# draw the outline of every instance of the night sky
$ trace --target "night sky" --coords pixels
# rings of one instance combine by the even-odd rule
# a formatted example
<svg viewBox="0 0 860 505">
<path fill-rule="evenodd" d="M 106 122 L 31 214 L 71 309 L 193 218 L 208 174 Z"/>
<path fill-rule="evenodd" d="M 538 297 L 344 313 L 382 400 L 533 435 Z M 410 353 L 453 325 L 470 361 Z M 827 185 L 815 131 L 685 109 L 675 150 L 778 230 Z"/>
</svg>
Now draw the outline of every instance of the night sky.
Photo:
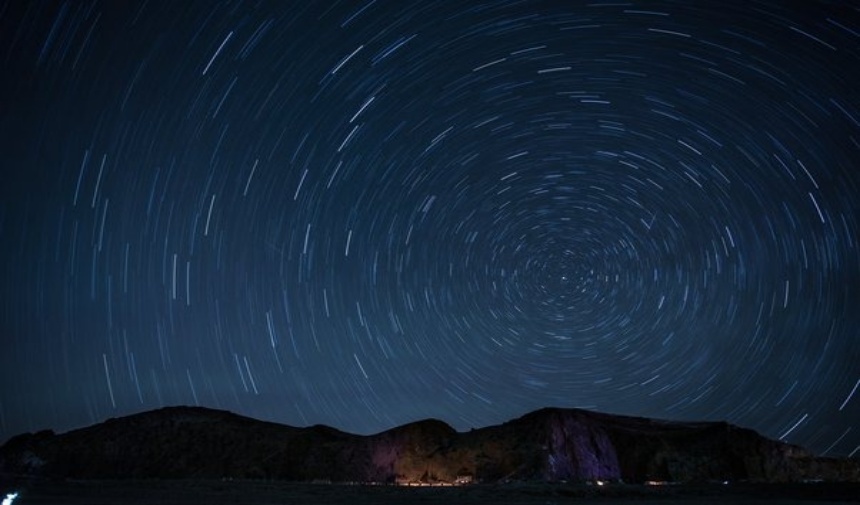
<svg viewBox="0 0 860 505">
<path fill-rule="evenodd" d="M 365 435 L 422 418 L 440 418 L 460 430 L 498 423 L 542 407 L 558 406 L 681 420 L 725 420 L 830 456 L 860 453 L 860 8 L 850 2 L 527 1 L 391 0 L 274 2 L 53 2 L 15 0 L 0 3 L 0 439 L 25 431 L 66 430 L 165 405 L 200 405 L 293 425 L 325 424 Z"/>
</svg>

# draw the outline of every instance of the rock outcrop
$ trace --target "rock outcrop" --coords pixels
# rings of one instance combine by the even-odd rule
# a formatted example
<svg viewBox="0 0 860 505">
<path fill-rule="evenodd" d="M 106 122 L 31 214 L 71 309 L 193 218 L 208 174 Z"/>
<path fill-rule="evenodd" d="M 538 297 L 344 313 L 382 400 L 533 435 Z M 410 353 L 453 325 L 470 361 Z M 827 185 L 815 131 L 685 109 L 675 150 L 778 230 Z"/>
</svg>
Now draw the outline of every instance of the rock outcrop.
<svg viewBox="0 0 860 505">
<path fill-rule="evenodd" d="M 406 483 L 459 483 L 516 480 L 549 481 L 702 482 L 725 481 L 782 482 L 813 480 L 860 482 L 859 461 L 815 457 L 801 448 L 765 438 L 753 431 L 724 423 L 689 423 L 610 415 L 574 409 L 543 409 L 503 424 L 460 433 L 439 420 L 419 421 L 369 436 L 352 435 L 326 426 L 299 428 L 260 421 L 222 411 L 188 407 L 171 407 L 125 417 L 59 435 L 49 431 L 16 436 L 0 448 L 0 474 L 86 479 L 161 478 L 261 478 L 298 481 Z"/>
</svg>

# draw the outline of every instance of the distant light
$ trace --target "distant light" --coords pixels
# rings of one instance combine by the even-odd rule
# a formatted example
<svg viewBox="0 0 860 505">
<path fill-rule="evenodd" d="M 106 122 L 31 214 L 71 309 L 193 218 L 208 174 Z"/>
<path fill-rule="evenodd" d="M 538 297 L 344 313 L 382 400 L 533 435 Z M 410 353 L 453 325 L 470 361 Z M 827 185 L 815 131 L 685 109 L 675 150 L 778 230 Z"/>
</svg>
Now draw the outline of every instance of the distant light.
<svg viewBox="0 0 860 505">
<path fill-rule="evenodd" d="M 601 480 L 597 480 L 596 483 L 599 486 L 604 486 L 605 484 L 605 482 Z"/>
<path fill-rule="evenodd" d="M 10 493 L 5 496 L 7 497 L 3 499 L 2 504 L 3 505 L 12 505 L 13 501 L 18 497 L 18 493 L 16 492 L 14 493 Z"/>
</svg>

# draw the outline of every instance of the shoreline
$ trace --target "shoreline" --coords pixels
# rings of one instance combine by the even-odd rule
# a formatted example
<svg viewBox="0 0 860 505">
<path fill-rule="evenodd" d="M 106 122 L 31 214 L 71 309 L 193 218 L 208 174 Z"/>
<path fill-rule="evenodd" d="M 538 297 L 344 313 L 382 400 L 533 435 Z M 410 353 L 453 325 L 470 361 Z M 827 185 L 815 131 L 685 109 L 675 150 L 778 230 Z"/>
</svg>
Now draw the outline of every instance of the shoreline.
<svg viewBox="0 0 860 505">
<path fill-rule="evenodd" d="M 500 505 L 515 505 L 576 503 L 649 503 L 653 505 L 678 502 L 758 504 L 771 503 L 789 504 L 860 503 L 860 483 L 756 483 L 647 485 L 611 483 L 601 486 L 577 483 L 551 483 L 526 481 L 502 483 L 480 483 L 457 486 L 423 486 L 379 485 L 360 483 L 310 483 L 256 480 L 163 479 L 143 480 L 21 480 L 17 482 L 4 480 L 0 493 L 19 493 L 14 505 L 40 504 L 77 505 L 86 503 L 93 505 L 126 505 L 152 503 L 163 505 L 194 503 L 302 504 L 360 505 L 364 503 L 384 505 L 410 502 L 442 505 L 492 503 Z"/>
</svg>

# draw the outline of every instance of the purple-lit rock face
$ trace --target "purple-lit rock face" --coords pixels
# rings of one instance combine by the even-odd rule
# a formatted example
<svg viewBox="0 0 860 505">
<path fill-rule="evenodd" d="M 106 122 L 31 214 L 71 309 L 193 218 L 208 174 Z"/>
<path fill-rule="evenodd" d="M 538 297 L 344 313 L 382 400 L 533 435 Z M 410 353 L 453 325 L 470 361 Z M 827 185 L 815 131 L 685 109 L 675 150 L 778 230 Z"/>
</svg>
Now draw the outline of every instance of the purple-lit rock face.
<svg viewBox="0 0 860 505">
<path fill-rule="evenodd" d="M 622 477 L 615 448 L 606 432 L 598 425 L 585 416 L 560 412 L 554 412 L 547 415 L 549 437 L 550 435 L 547 476 L 549 480 L 618 480 Z"/>
<path fill-rule="evenodd" d="M 378 477 L 372 480 L 385 482 L 390 479 L 390 476 L 395 474 L 394 468 L 399 458 L 401 448 L 395 443 L 390 443 L 380 442 L 373 445 L 371 456 L 371 465 Z"/>
<path fill-rule="evenodd" d="M 458 433 L 441 421 L 429 420 L 407 424 L 372 436 L 357 436 L 323 426 L 299 428 L 258 421 L 225 412 L 199 408 L 177 407 L 142 413 L 63 434 L 45 432 L 16 436 L 0 448 L 0 476 L 19 475 L 90 479 L 109 478 L 261 478 L 300 481 L 407 483 L 454 483 L 514 480 L 566 481 L 621 480 L 634 483 L 650 480 L 683 482 L 737 480 L 776 482 L 810 479 L 860 481 L 860 466 L 857 461 L 815 458 L 800 448 L 763 438 L 755 432 L 723 423 L 683 423 L 610 415 L 572 409 L 543 409 L 497 426 Z"/>
<path fill-rule="evenodd" d="M 458 435 L 455 430 L 443 422 L 434 420 L 426 420 L 398 427 L 366 438 L 370 454 L 372 480 L 378 482 L 391 482 L 406 481 L 411 482 L 444 480 L 446 473 L 443 471 L 445 460 L 437 456 L 441 448 L 449 447 Z"/>
</svg>

